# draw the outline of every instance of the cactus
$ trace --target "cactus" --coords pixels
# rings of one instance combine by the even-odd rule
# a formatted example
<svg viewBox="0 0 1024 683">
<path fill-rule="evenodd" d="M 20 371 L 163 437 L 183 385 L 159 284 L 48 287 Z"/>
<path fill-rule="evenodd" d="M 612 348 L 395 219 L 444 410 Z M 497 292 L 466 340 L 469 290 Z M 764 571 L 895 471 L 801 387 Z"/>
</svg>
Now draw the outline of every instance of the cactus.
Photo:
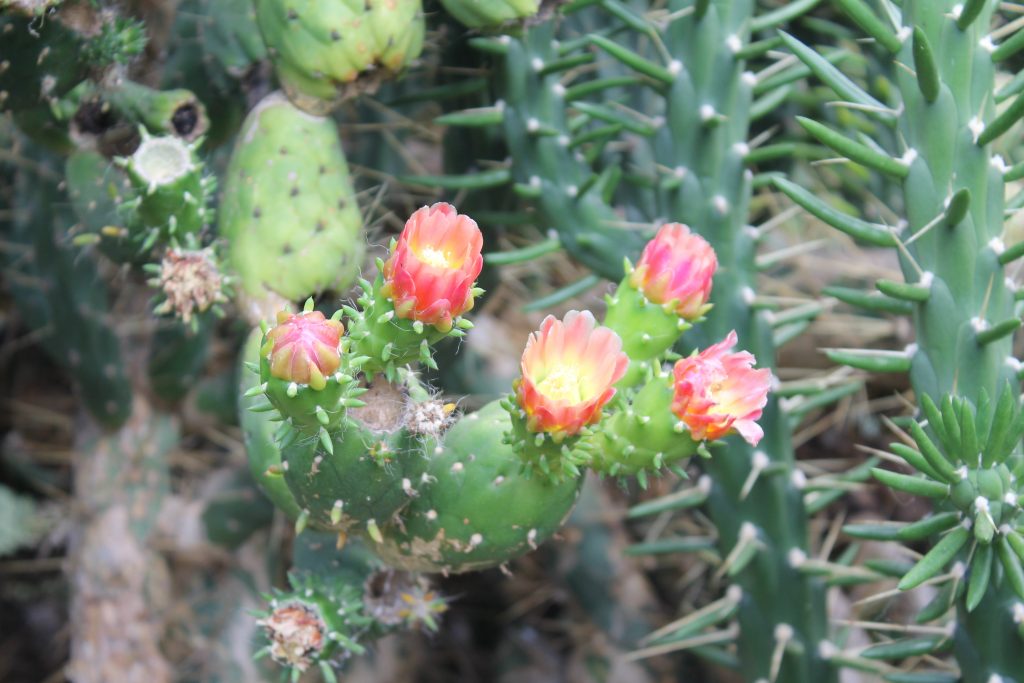
<svg viewBox="0 0 1024 683">
<path fill-rule="evenodd" d="M 461 419 L 446 433 L 442 442 L 430 455 L 429 464 L 413 500 L 393 523 L 381 529 L 383 540 L 370 547 L 389 564 L 415 571 L 455 573 L 495 566 L 536 547 L 561 527 L 579 495 L 582 478 L 568 478 L 557 485 L 539 476 L 526 479 L 520 472 L 520 462 L 510 447 L 501 440 L 510 427 L 509 413 L 496 401 Z"/>
<path fill-rule="evenodd" d="M 40 151 L 34 151 L 15 174 L 13 212 L 6 231 L 13 248 L 5 253 L 11 292 L 19 311 L 30 328 L 40 330 L 50 327 L 53 331 L 44 338 L 43 347 L 74 379 L 85 405 L 97 421 L 113 429 L 125 421 L 130 411 L 132 393 L 126 374 L 120 343 L 112 329 L 106 284 L 98 277 L 95 263 L 72 247 L 67 231 L 74 223 L 67 198 L 58 188 L 61 176 L 56 159 Z M 32 150 L 25 145 L 16 145 L 15 149 Z"/>
<path fill-rule="evenodd" d="M 255 4 L 258 23 L 283 89 L 295 105 L 313 114 L 324 115 L 343 99 L 375 89 L 380 79 L 397 73 L 418 57 L 422 48 L 424 33 L 423 9 L 420 0 L 368 0 L 364 3 L 351 4 L 329 0 L 308 0 L 298 3 L 275 0 L 258 0 Z"/>
<path fill-rule="evenodd" d="M 313 293 L 330 289 L 343 290 L 350 284 L 361 261 L 364 246 L 357 234 L 362 225 L 344 155 L 332 121 L 300 111 L 278 92 L 268 96 L 249 113 L 236 144 L 225 179 L 219 212 L 219 233 L 230 242 L 226 259 L 238 277 L 239 292 L 254 302 L 301 299 Z"/>
<path fill-rule="evenodd" d="M 951 603 L 957 605 L 954 651 L 964 682 L 1019 680 L 1024 674 L 1020 659 L 1019 606 L 1024 598 L 1021 546 L 1015 529 L 1019 515 L 1014 471 L 1019 470 L 1021 426 L 1017 380 L 1019 362 L 1012 356 L 1012 336 L 1020 322 L 1015 313 L 1015 288 L 1005 269 L 1022 250 L 1004 245 L 1004 163 L 991 147 L 1020 117 L 1019 99 L 997 115 L 994 64 L 1016 50 L 1017 35 L 996 46 L 988 32 L 995 3 L 980 1 L 961 3 L 904 2 L 898 24 L 890 25 L 859 2 L 842 3 L 853 19 L 884 46 L 899 65 L 913 64 L 913 71 L 893 70 L 899 97 L 898 109 L 890 108 L 827 65 L 817 53 L 790 36 L 784 38 L 810 69 L 846 100 L 862 106 L 872 125 L 895 125 L 901 144 L 896 150 L 870 146 L 810 119 L 800 121 L 810 134 L 848 158 L 882 175 L 902 190 L 905 218 L 896 229 L 827 211 L 821 201 L 787 180 L 776 181 L 782 192 L 833 226 L 880 246 L 898 247 L 905 282 L 879 281 L 876 286 L 885 296 L 910 306 L 918 340 L 904 351 L 887 354 L 865 350 L 832 350 L 834 359 L 872 371 L 909 371 L 923 420 L 907 422 L 913 448 L 898 442 L 890 449 L 921 476 L 876 469 L 875 478 L 893 489 L 930 497 L 938 503 L 935 515 L 909 525 L 852 527 L 847 531 L 858 536 L 903 540 L 942 537 L 902 578 L 898 587 L 907 591 L 929 580 L 946 586 L 950 598 L 920 619 L 942 618 Z M 936 638 L 921 653 L 942 647 L 948 639 Z M 942 580 L 936 577 L 952 563 L 954 570 Z"/>
<path fill-rule="evenodd" d="M 705 343 L 737 330 L 741 344 L 769 365 L 775 355 L 771 327 L 766 318 L 752 306 L 755 242 L 746 228 L 751 182 L 745 159 L 753 76 L 738 55 L 748 41 L 754 3 L 675 2 L 666 7 L 670 19 L 659 25 L 610 1 L 593 14 L 649 36 L 656 32 L 661 50 L 644 54 L 620 36 L 615 42 L 596 32 L 579 41 L 557 42 L 553 22 L 530 27 L 522 37 L 476 42 L 481 48 L 501 54 L 504 62 L 500 105 L 477 113 L 452 114 L 442 121 L 477 127 L 500 120 L 511 155 L 511 175 L 518 193 L 532 202 L 566 251 L 598 274 L 618 281 L 623 276 L 622 255 L 635 258 L 645 234 L 624 228 L 610 202 L 622 196 L 626 216 L 684 222 L 714 245 L 720 267 L 714 280 L 715 307 L 705 307 L 707 293 L 678 291 L 675 303 L 694 320 L 706 312 L 708 321 L 685 338 Z M 743 589 L 739 612 L 738 660 L 745 680 L 832 680 L 836 670 L 817 653 L 818 643 L 827 640 L 822 583 L 791 563 L 794 554 L 807 553 L 807 512 L 802 501 L 800 474 L 794 468 L 787 416 L 770 400 L 761 421 L 767 438 L 759 449 L 755 431 L 729 444 L 730 452 L 704 461 L 710 476 L 691 489 L 693 504 L 708 502 L 708 511 L 719 530 L 720 551 L 730 574 Z M 647 275 L 626 262 L 626 278 L 609 300 L 606 324 L 619 332 L 633 361 L 625 385 L 647 383 L 627 398 L 634 414 L 615 412 L 600 426 L 605 440 L 593 449 L 599 470 L 640 476 L 693 454 L 698 444 L 681 436 L 669 414 L 655 406 L 673 402 L 672 392 L 652 380 L 670 347 L 690 324 L 657 299 L 661 282 L 643 291 Z M 627 131 L 632 137 L 628 147 L 637 168 L 659 170 L 625 184 L 605 145 Z M 596 78 L 567 81 L 562 73 L 593 59 L 577 52 L 584 40 L 611 58 L 595 64 Z M 620 95 L 621 109 L 589 101 L 591 94 Z M 744 549 L 755 542 L 762 549 L 756 558 Z M 657 445 L 644 438 L 662 432 Z M 570 285 L 564 295 L 580 291 Z M 636 415 L 652 421 L 638 424 Z"/>
<path fill-rule="evenodd" d="M 442 5 L 444 9 L 466 27 L 476 29 L 497 27 L 506 23 L 529 18 L 537 14 L 541 8 L 541 0 L 442 0 Z"/>
</svg>

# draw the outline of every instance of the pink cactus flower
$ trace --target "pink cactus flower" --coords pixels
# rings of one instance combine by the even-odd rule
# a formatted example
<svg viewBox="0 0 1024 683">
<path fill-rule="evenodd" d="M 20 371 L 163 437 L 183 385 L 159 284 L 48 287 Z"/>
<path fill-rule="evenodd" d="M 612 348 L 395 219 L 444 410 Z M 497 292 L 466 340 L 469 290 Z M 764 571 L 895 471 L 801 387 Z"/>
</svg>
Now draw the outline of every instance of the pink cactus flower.
<svg viewBox="0 0 1024 683">
<path fill-rule="evenodd" d="M 309 311 L 296 314 L 280 312 L 277 317 L 278 324 L 267 333 L 267 351 L 270 357 L 270 372 L 273 377 L 291 382 L 308 385 L 315 390 L 322 390 L 326 385 L 326 378 L 337 371 L 341 363 L 340 342 L 345 329 L 341 322 L 327 318 L 319 311 Z"/>
<path fill-rule="evenodd" d="M 465 215 L 459 215 L 454 207 L 446 203 L 437 203 L 429 207 L 422 207 L 409 218 L 383 270 L 384 284 L 382 292 L 392 299 L 397 317 L 432 325 L 442 332 L 450 331 L 455 317 L 473 308 L 473 285 L 482 268 L 482 235 L 475 221 Z"/>
<path fill-rule="evenodd" d="M 630 276 L 630 283 L 654 303 L 668 306 L 678 315 L 687 320 L 694 320 L 702 316 L 709 308 L 708 301 L 712 287 L 712 279 L 717 267 L 717 258 L 711 245 L 699 235 L 691 233 L 687 226 L 677 223 L 663 225 L 656 236 L 645 246 L 639 261 Z"/>
<path fill-rule="evenodd" d="M 615 393 L 613 386 L 625 374 L 629 361 L 622 349 L 622 340 L 613 330 L 597 325 L 594 315 L 588 311 L 569 311 L 561 321 L 552 316 L 545 318 L 539 330 L 530 335 L 521 361 L 522 377 L 516 383 L 517 400 L 527 416 L 527 426 L 531 431 L 552 433 L 556 438 L 575 435 L 585 426 L 599 420 L 602 409 Z"/>
<path fill-rule="evenodd" d="M 708 348 L 698 354 L 678 360 L 674 367 L 674 396 L 672 406 L 672 412 L 686 424 L 695 440 L 714 440 L 735 432 L 752 445 L 756 445 L 763 436 L 763 431 L 757 422 L 766 403 L 771 381 L 771 371 L 767 369 L 754 369 L 755 357 L 748 352 L 730 352 L 737 342 L 737 335 L 733 330 L 723 341 Z"/>
</svg>

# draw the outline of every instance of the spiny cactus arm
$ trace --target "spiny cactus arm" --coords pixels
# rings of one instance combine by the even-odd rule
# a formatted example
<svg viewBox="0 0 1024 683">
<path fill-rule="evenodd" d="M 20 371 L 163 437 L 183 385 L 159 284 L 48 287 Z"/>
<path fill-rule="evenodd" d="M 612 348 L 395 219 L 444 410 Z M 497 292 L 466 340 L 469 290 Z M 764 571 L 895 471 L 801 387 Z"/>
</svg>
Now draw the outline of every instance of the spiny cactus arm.
<svg viewBox="0 0 1024 683">
<path fill-rule="evenodd" d="M 756 307 L 756 249 L 758 232 L 747 225 L 752 178 L 746 166 L 749 149 L 747 142 L 753 92 L 758 82 L 743 58 L 751 24 L 760 21 L 752 2 L 700 2 L 703 11 L 683 12 L 690 4 L 683 2 L 668 5 L 673 18 L 659 33 L 668 56 L 663 91 L 649 89 L 647 112 L 661 115 L 666 123 L 642 148 L 648 165 L 662 170 L 653 178 L 659 218 L 686 223 L 713 245 L 719 264 L 711 296 L 714 304 L 702 325 L 690 334 L 696 339 L 719 339 L 735 329 L 742 347 L 751 350 L 760 363 L 771 367 L 775 354 L 773 327 L 788 318 Z M 727 451 L 702 462 L 709 475 L 682 496 L 690 503 L 706 502 L 709 515 L 719 530 L 718 545 L 727 573 L 738 586 L 739 666 L 745 680 L 828 681 L 836 677 L 836 666 L 824 658 L 818 646 L 830 640 L 824 609 L 824 583 L 801 565 L 808 553 L 807 517 L 803 491 L 806 480 L 793 463 L 789 418 L 771 396 L 759 421 L 765 435 L 756 447 L 733 438 Z M 628 65 L 631 59 L 610 52 L 611 56 Z"/>
<path fill-rule="evenodd" d="M 894 118 L 904 147 L 888 153 L 906 171 L 895 174 L 904 198 L 906 221 L 893 233 L 906 283 L 879 282 L 878 287 L 886 296 L 911 306 L 918 340 L 904 355 L 925 422 L 909 425 L 915 448 L 896 443 L 891 449 L 921 475 L 909 476 L 878 469 L 874 476 L 893 488 L 935 498 L 943 508 L 955 510 L 957 525 L 921 529 L 945 534 L 900 582 L 905 590 L 926 581 L 956 585 L 967 567 L 966 591 L 953 590 L 927 618 L 941 618 L 954 603 L 957 607 L 955 652 L 964 682 L 981 683 L 1022 677 L 1019 625 L 1024 588 L 1016 529 L 1019 513 L 1014 471 L 1019 461 L 1019 398 L 1016 390 L 1018 361 L 1012 356 L 1012 335 L 1019 325 L 1014 312 L 1015 290 L 1004 269 L 1019 253 L 1004 246 L 1004 165 L 991 146 L 1024 112 L 1013 102 L 997 115 L 994 61 L 998 48 L 988 31 L 996 3 L 978 0 L 966 3 L 904 2 L 901 15 L 902 25 L 891 29 L 901 41 L 895 59 L 913 69 L 894 68 L 902 103 Z M 806 49 L 796 52 L 803 60 L 811 60 Z M 874 23 L 861 12 L 861 26 Z M 830 86 L 836 86 L 826 74 L 819 74 Z"/>
<path fill-rule="evenodd" d="M 12 147 L 24 161 L 15 170 L 12 217 L 8 218 L 7 235 L 14 248 L 6 252 L 5 266 L 11 274 L 9 281 L 13 299 L 28 326 L 36 330 L 51 329 L 42 346 L 72 377 L 87 409 L 97 421 L 109 428 L 116 428 L 126 420 L 131 408 L 132 392 L 121 353 L 122 347 L 111 324 L 107 288 L 92 259 L 79 253 L 71 244 L 67 231 L 74 223 L 68 198 L 59 188 L 61 178 L 59 161 L 47 154 L 19 142 Z"/>
</svg>

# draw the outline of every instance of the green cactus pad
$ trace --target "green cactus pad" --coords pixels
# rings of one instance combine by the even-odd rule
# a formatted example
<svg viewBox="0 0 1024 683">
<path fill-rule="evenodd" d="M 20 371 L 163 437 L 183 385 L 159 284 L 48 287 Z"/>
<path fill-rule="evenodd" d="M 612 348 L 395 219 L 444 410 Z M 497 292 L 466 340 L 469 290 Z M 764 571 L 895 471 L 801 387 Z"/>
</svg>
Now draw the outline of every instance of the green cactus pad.
<svg viewBox="0 0 1024 683">
<path fill-rule="evenodd" d="M 505 23 L 527 18 L 538 13 L 542 4 L 540 0 L 440 0 L 446 11 L 466 27 L 476 29 L 497 27 Z"/>
<path fill-rule="evenodd" d="M 257 302 L 278 297 L 294 301 L 327 289 L 343 290 L 351 283 L 361 263 L 364 247 L 360 232 L 362 222 L 334 121 L 303 113 L 278 92 L 263 99 L 248 116 L 239 137 L 227 172 L 219 212 L 219 231 L 229 242 L 228 261 L 239 278 L 239 288 Z"/>
<path fill-rule="evenodd" d="M 409 435 L 400 422 L 386 426 L 377 422 L 378 414 L 361 421 L 359 411 L 351 411 L 350 415 L 329 431 L 330 448 L 322 437 L 300 433 L 289 426 L 282 428 L 281 441 L 285 481 L 302 509 L 305 521 L 312 529 L 346 531 L 354 527 L 358 530 L 364 529 L 372 536 L 419 492 L 427 462 L 424 449 L 434 442 L 428 439 L 420 441 Z"/>
<path fill-rule="evenodd" d="M 290 99 L 305 110 L 317 114 L 325 114 L 344 98 L 375 87 L 380 78 L 400 71 L 419 56 L 422 48 L 425 28 L 421 0 L 366 0 L 362 2 L 344 2 L 337 0 L 255 0 L 257 20 L 283 88 Z"/>
<path fill-rule="evenodd" d="M 382 529 L 383 542 L 370 543 L 370 547 L 388 564 L 412 571 L 456 573 L 496 566 L 532 550 L 558 530 L 570 512 L 578 495 L 583 478 L 569 479 L 556 485 L 541 477 L 525 478 L 520 472 L 520 459 L 501 439 L 510 426 L 509 413 L 497 402 L 492 402 L 476 413 L 465 416 L 446 434 L 442 447 L 432 452 L 426 475 L 431 481 L 402 513 L 400 519 Z"/>
</svg>

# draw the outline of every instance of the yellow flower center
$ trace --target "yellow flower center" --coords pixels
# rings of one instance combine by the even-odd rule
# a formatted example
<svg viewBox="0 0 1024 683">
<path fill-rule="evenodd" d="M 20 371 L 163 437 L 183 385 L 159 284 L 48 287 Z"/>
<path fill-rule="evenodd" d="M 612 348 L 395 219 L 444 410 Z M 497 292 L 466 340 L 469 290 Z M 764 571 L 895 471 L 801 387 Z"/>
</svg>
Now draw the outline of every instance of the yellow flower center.
<svg viewBox="0 0 1024 683">
<path fill-rule="evenodd" d="M 564 365 L 556 368 L 537 384 L 538 391 L 548 398 L 572 404 L 578 404 L 585 400 L 582 389 L 582 379 L 579 366 L 575 365 Z"/>
<path fill-rule="evenodd" d="M 439 250 L 432 247 L 426 247 L 418 252 L 419 259 L 423 262 L 435 268 L 446 269 L 450 267 L 448 256 L 443 250 Z"/>
</svg>

